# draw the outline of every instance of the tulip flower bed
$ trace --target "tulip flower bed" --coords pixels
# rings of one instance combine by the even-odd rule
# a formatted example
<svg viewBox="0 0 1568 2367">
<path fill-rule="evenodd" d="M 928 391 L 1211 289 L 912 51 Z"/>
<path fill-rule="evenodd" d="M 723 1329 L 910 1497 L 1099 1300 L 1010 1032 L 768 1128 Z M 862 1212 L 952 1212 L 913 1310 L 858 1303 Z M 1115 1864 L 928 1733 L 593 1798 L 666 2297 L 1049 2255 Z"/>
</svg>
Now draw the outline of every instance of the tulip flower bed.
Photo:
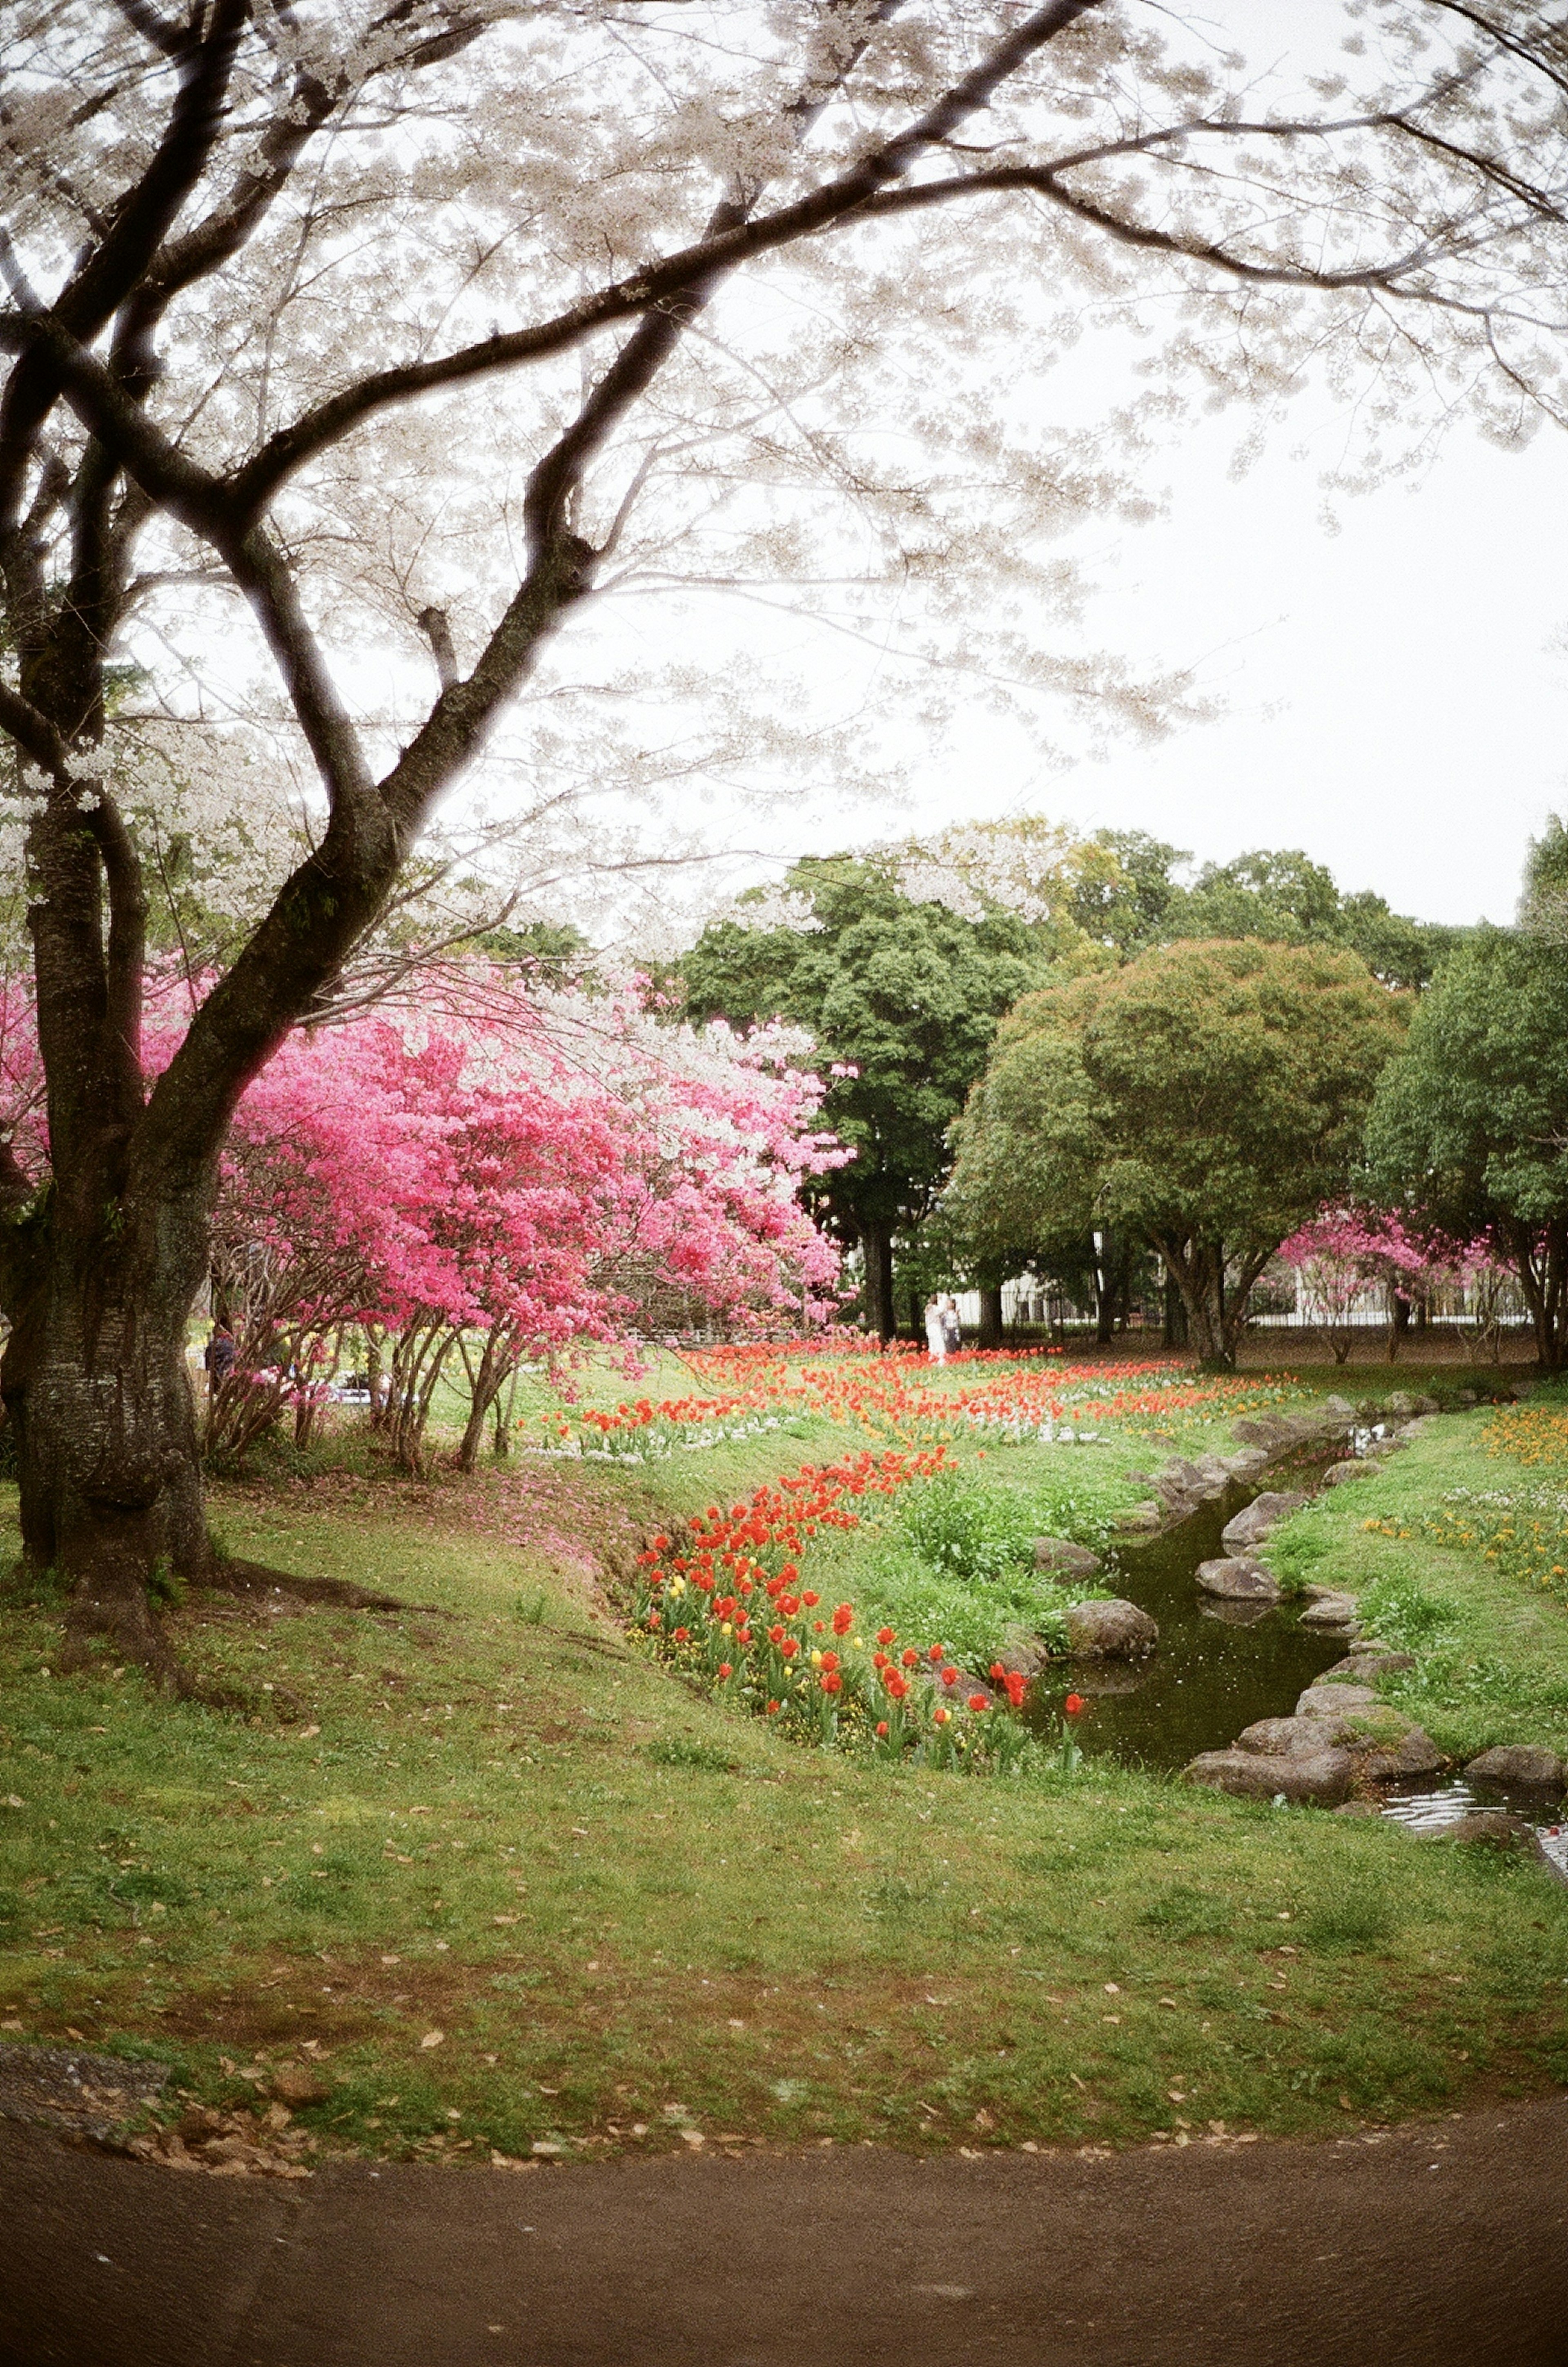
<svg viewBox="0 0 1568 2367">
<path fill-rule="evenodd" d="M 1158 1433 L 1170 1426 L 1255 1416 L 1298 1394 L 1292 1376 L 1200 1376 L 1148 1362 L 1109 1364 L 1046 1372 L 1011 1371 L 956 1393 L 955 1408 L 972 1430 L 998 1443 L 1084 1438 L 1086 1421 Z"/>
<path fill-rule="evenodd" d="M 519 1423 L 525 1443 L 536 1452 L 640 1460 L 660 1458 L 760 1434 L 780 1427 L 790 1418 L 787 1410 L 775 1410 L 773 1399 L 763 1390 L 717 1397 L 623 1400 L 608 1410 L 589 1407 L 572 1416 L 555 1409 Z"/>
<path fill-rule="evenodd" d="M 945 1512 L 996 1534 L 936 1542 L 905 1523 L 903 1554 L 895 1536 L 825 1603 L 827 1579 L 801 1568 L 829 1535 L 861 1528 L 856 1499 L 886 1500 L 959 1473 L 962 1454 L 985 1460 L 977 1437 L 1011 1451 L 1115 1440 L 1122 1453 L 1147 1433 L 1171 1435 L 1275 1406 L 1297 1390 L 1290 1379 L 1197 1376 L 1166 1358 L 1069 1365 L 1055 1355 L 975 1353 L 938 1368 L 915 1348 L 751 1342 L 693 1353 L 686 1362 L 714 1395 L 618 1401 L 612 1409 L 547 1409 L 532 1433 L 558 1438 L 558 1453 L 656 1462 L 688 1445 L 731 1444 L 773 1422 L 813 1421 L 890 1444 L 775 1479 L 725 1511 L 716 1503 L 649 1536 L 623 1602 L 631 1627 L 659 1657 L 738 1709 L 770 1720 L 794 1740 L 925 1765 L 1012 1772 L 1042 1748 L 1020 1719 L 1024 1686 L 1001 1662 L 1015 1630 L 1066 1646 L 1066 1591 L 1032 1580 L 1032 1535 L 1048 1532 L 1099 1545 L 1110 1529 L 1111 1502 L 1057 1484 L 1032 1520 L 1021 1499 L 943 1502 Z M 1115 1460 L 1100 1474 L 1114 1499 L 1120 1473 Z"/>
<path fill-rule="evenodd" d="M 1023 1677 L 994 1663 L 985 1683 L 960 1669 L 940 1638 L 909 1641 L 886 1623 L 869 1638 L 852 1602 L 829 1604 L 802 1577 L 800 1559 L 820 1531 L 858 1527 L 854 1499 L 886 1498 L 952 1467 L 946 1447 L 913 1453 L 868 1451 L 839 1464 L 804 1468 L 724 1511 L 715 1503 L 674 1531 L 658 1533 L 637 1555 L 629 1608 L 634 1625 L 664 1659 L 705 1679 L 718 1697 L 771 1720 L 795 1738 L 940 1767 L 1013 1772 L 1031 1747 L 1018 1716 L 1026 1694 Z"/>
<path fill-rule="evenodd" d="M 753 1434 L 797 1418 L 819 1418 L 906 1447 L 982 1439 L 994 1444 L 1067 1444 L 1101 1433 L 1106 1426 L 1165 1436 L 1267 1410 L 1299 1393 L 1292 1376 L 1199 1376 L 1168 1358 L 1068 1364 L 1055 1352 L 964 1352 L 939 1367 L 908 1342 L 875 1350 L 863 1343 L 824 1350 L 819 1343 L 748 1343 L 691 1353 L 683 1361 L 710 1394 L 621 1399 L 611 1408 L 552 1406 L 518 1425 L 539 1451 L 655 1456 Z"/>
</svg>

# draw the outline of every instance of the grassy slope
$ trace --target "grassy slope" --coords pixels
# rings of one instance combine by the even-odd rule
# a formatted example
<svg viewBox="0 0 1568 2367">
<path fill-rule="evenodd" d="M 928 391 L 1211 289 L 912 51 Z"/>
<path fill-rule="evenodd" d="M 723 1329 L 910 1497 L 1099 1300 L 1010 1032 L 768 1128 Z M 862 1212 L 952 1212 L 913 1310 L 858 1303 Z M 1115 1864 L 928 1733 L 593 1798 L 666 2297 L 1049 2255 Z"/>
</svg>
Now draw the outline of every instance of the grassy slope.
<svg viewBox="0 0 1568 2367">
<path fill-rule="evenodd" d="M 1496 1742 L 1540 1742 L 1568 1756 L 1568 1609 L 1526 1579 L 1511 1576 L 1478 1553 L 1457 1551 L 1421 1535 L 1420 1520 L 1452 1488 L 1486 1492 L 1542 1477 L 1486 1450 L 1484 1410 L 1438 1419 L 1420 1440 L 1364 1477 L 1320 1497 L 1271 1539 L 1269 1555 L 1285 1576 L 1345 1586 L 1359 1594 L 1381 1583 L 1412 1583 L 1442 1612 L 1442 1625 L 1420 1649 L 1417 1671 L 1386 1688 L 1446 1754 L 1462 1760 Z M 1410 1532 L 1402 1537 L 1368 1527 L 1369 1521 Z"/>
<path fill-rule="evenodd" d="M 12 1946 L 0 1975 L 6 2023 L 172 2056 L 185 2085 L 214 2101 L 245 2097 L 237 2072 L 318 2042 L 335 2093 L 305 2115 L 324 2139 L 392 2150 L 676 2144 L 682 2112 L 712 2137 L 1111 2143 L 1222 2119 L 1233 2128 L 1324 2129 L 1541 2085 L 1567 2074 L 1568 1898 L 1525 1866 L 1415 1843 L 1389 1828 L 1248 1806 L 1104 1768 L 1018 1785 L 883 1771 L 795 1750 L 707 1703 L 619 1644 L 592 1609 L 587 1548 L 663 1512 L 736 1493 L 844 1442 L 818 1424 L 642 1471 L 530 1464 L 462 1489 L 398 1489 L 346 1478 L 223 1493 L 219 1518 L 238 1552 L 381 1584 L 428 1612 L 261 1617 L 209 1604 L 179 1614 L 189 1658 L 250 1690 L 255 1721 L 149 1703 L 135 1678 L 61 1681 L 45 1673 L 59 1630 L 43 1611 L 9 1609 L 0 1678 L 0 1843 Z M 1416 1452 L 1374 1486 L 1406 1486 Z M 1109 1474 L 1148 1448 L 1105 1449 Z"/>
</svg>

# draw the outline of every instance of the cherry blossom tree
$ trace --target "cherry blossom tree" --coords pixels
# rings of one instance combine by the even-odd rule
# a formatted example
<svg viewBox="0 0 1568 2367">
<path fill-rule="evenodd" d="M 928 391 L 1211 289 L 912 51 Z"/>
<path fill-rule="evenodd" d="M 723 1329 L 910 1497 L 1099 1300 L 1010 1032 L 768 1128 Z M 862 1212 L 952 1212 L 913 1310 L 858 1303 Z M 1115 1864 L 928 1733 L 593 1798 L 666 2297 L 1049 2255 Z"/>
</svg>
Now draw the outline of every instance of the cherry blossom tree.
<svg viewBox="0 0 1568 2367">
<path fill-rule="evenodd" d="M 184 1342 L 233 1112 L 289 1032 L 333 996 L 451 787 L 503 739 L 525 690 L 532 721 L 513 756 L 542 787 L 598 764 L 592 715 L 625 716 L 627 750 L 670 778 L 736 752 L 765 712 L 782 750 L 808 750 L 819 726 L 786 654 L 804 618 L 880 656 L 955 650 L 987 585 L 986 675 L 1136 727 L 1162 711 L 1149 686 L 1060 642 L 1074 579 L 1050 543 L 1077 519 L 1138 513 L 1122 417 L 1053 434 L 1010 391 L 1064 347 L 1087 308 L 1120 313 L 1151 289 L 1175 322 L 1169 357 L 1224 396 L 1278 393 L 1313 352 L 1369 374 L 1388 415 L 1416 320 L 1448 322 L 1454 386 L 1494 366 L 1500 304 L 1473 285 L 1524 279 L 1550 228 L 1494 153 L 1517 136 L 1520 64 L 1475 8 L 1375 5 L 1379 44 L 1341 83 L 1258 89 L 1196 17 L 1149 0 L 611 0 L 576 10 L 501 0 L 6 0 L 1 11 L 0 597 L 0 721 L 14 748 L 51 1165 L 45 1188 L 19 1156 L 0 1161 L 6 1401 L 19 1439 L 24 1554 L 66 1583 L 74 1626 L 172 1676 L 146 1591 L 159 1564 L 198 1579 L 209 1564 Z M 123 796 L 115 730 L 134 665 L 173 716 L 199 724 L 236 700 L 311 772 L 319 828 L 235 943 L 160 1070 L 141 1051 L 153 832 Z M 784 631 L 688 635 L 681 688 L 711 721 L 673 730 L 636 631 L 614 635 L 603 596 L 644 597 L 672 586 L 784 606 Z"/>
</svg>

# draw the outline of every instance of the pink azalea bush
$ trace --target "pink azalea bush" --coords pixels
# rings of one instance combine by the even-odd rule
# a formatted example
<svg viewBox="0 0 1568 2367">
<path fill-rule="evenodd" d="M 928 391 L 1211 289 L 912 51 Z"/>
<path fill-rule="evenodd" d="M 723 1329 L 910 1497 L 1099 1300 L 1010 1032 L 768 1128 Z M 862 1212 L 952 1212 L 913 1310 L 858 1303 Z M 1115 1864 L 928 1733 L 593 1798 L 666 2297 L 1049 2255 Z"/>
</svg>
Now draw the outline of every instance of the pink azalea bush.
<svg viewBox="0 0 1568 2367">
<path fill-rule="evenodd" d="M 802 1061 L 805 1041 L 785 1028 L 683 1027 L 649 1010 L 637 989 L 529 991 L 478 970 L 418 1014 L 383 1010 L 290 1037 L 241 1100 L 224 1154 L 212 1240 L 216 1301 L 235 1330 L 235 1364 L 210 1394 L 209 1444 L 233 1455 L 288 1409 L 303 1441 L 347 1358 L 368 1362 L 373 1410 L 402 1462 L 418 1469 L 430 1411 L 444 1376 L 465 1376 L 470 1405 L 461 1459 L 471 1464 L 488 1416 L 521 1360 L 554 1357 L 578 1341 L 618 1342 L 716 1317 L 729 1330 L 820 1324 L 835 1306 L 838 1254 L 800 1205 L 800 1180 L 851 1155 L 816 1124 L 825 1087 Z M 0 1122 L 29 1172 L 41 1175 L 48 1150 L 38 1110 L 36 1048 L 25 990 L 0 1002 Z M 155 1074 L 184 1027 L 187 991 L 172 987 L 152 1002 L 142 1063 Z"/>
<path fill-rule="evenodd" d="M 377 1408 L 400 1459 L 414 1467 L 442 1376 L 463 1370 L 470 1400 L 460 1459 L 471 1464 L 488 1415 L 519 1361 L 711 1315 L 743 1329 L 782 1310 L 807 1324 L 828 1313 L 838 1258 L 798 1202 L 800 1177 L 845 1155 L 814 1123 L 824 1088 L 767 1036 L 680 1029 L 650 1019 L 630 991 L 441 1011 L 415 1025 L 376 1016 L 290 1041 L 241 1103 L 226 1161 L 218 1227 L 220 1275 L 246 1319 L 233 1380 L 214 1409 L 232 1447 L 244 1444 L 239 1428 L 273 1416 L 265 1394 L 288 1389 L 303 1429 L 351 1327 L 369 1342 Z"/>
<path fill-rule="evenodd" d="M 1485 1314 L 1504 1279 L 1506 1264 L 1485 1236 L 1461 1244 L 1436 1231 L 1424 1231 L 1391 1212 L 1351 1208 L 1326 1208 L 1283 1243 L 1278 1255 L 1295 1271 L 1303 1302 L 1337 1364 L 1347 1362 L 1353 1336 L 1355 1315 L 1371 1291 L 1382 1295 L 1386 1313 L 1388 1354 L 1397 1353 L 1399 1302 L 1423 1302 L 1441 1285 L 1466 1283 Z"/>
</svg>

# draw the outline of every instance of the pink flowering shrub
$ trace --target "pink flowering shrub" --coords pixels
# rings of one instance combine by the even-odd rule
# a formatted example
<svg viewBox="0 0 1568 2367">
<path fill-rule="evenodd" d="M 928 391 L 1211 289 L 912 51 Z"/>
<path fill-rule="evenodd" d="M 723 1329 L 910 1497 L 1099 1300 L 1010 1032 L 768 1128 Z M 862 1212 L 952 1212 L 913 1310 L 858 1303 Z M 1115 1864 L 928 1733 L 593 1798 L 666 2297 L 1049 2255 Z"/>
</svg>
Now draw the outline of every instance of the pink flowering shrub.
<svg viewBox="0 0 1568 2367">
<path fill-rule="evenodd" d="M 432 1405 L 444 1374 L 464 1372 L 471 1405 L 461 1460 L 471 1464 L 486 1419 L 518 1361 L 711 1314 L 742 1329 L 782 1308 L 807 1322 L 828 1313 L 838 1259 L 797 1199 L 799 1179 L 845 1154 L 813 1125 L 823 1090 L 816 1077 L 776 1059 L 768 1040 L 650 1025 L 634 996 L 554 996 L 544 1008 L 515 999 L 502 1015 L 439 1012 L 417 1028 L 378 1015 L 290 1040 L 241 1103 L 226 1159 L 217 1229 L 217 1272 L 245 1325 L 232 1382 L 215 1394 L 215 1435 L 233 1451 L 288 1398 L 304 1430 L 354 1327 L 370 1342 L 376 1408 L 400 1460 L 417 1468 Z"/>
<path fill-rule="evenodd" d="M 236 1359 L 210 1392 L 209 1446 L 235 1455 L 288 1409 L 302 1442 L 348 1355 L 367 1354 L 375 1418 L 406 1466 L 419 1467 L 429 1414 L 444 1376 L 464 1376 L 471 1407 L 461 1455 L 470 1464 L 489 1415 L 520 1360 L 553 1357 L 577 1341 L 619 1341 L 716 1317 L 730 1331 L 819 1325 L 837 1304 L 838 1253 L 801 1206 L 799 1182 L 851 1155 L 816 1124 L 825 1087 L 801 1062 L 803 1040 L 787 1030 L 682 1027 L 649 1011 L 637 991 L 527 992 L 478 968 L 418 1014 L 384 1010 L 289 1038 L 241 1099 L 224 1152 L 212 1231 L 215 1302 L 235 1331 Z M 19 1162 L 41 1182 L 47 1164 L 35 1038 L 26 988 L 0 990 L 0 1120 Z M 156 1075 L 183 1032 L 190 990 L 175 984 L 152 998 L 141 1053 L 147 1075 Z"/>
<path fill-rule="evenodd" d="M 1398 1350 L 1400 1302 L 1427 1302 L 1439 1286 L 1465 1283 L 1481 1312 L 1483 1328 L 1504 1279 L 1505 1266 L 1485 1237 L 1460 1244 L 1435 1231 L 1421 1231 L 1390 1212 L 1344 1208 L 1324 1210 L 1282 1244 L 1279 1256 L 1296 1272 L 1302 1301 L 1337 1363 L 1346 1363 L 1353 1337 L 1355 1317 L 1371 1292 L 1382 1295 L 1387 1319 L 1387 1347 L 1391 1358 Z"/>
</svg>

